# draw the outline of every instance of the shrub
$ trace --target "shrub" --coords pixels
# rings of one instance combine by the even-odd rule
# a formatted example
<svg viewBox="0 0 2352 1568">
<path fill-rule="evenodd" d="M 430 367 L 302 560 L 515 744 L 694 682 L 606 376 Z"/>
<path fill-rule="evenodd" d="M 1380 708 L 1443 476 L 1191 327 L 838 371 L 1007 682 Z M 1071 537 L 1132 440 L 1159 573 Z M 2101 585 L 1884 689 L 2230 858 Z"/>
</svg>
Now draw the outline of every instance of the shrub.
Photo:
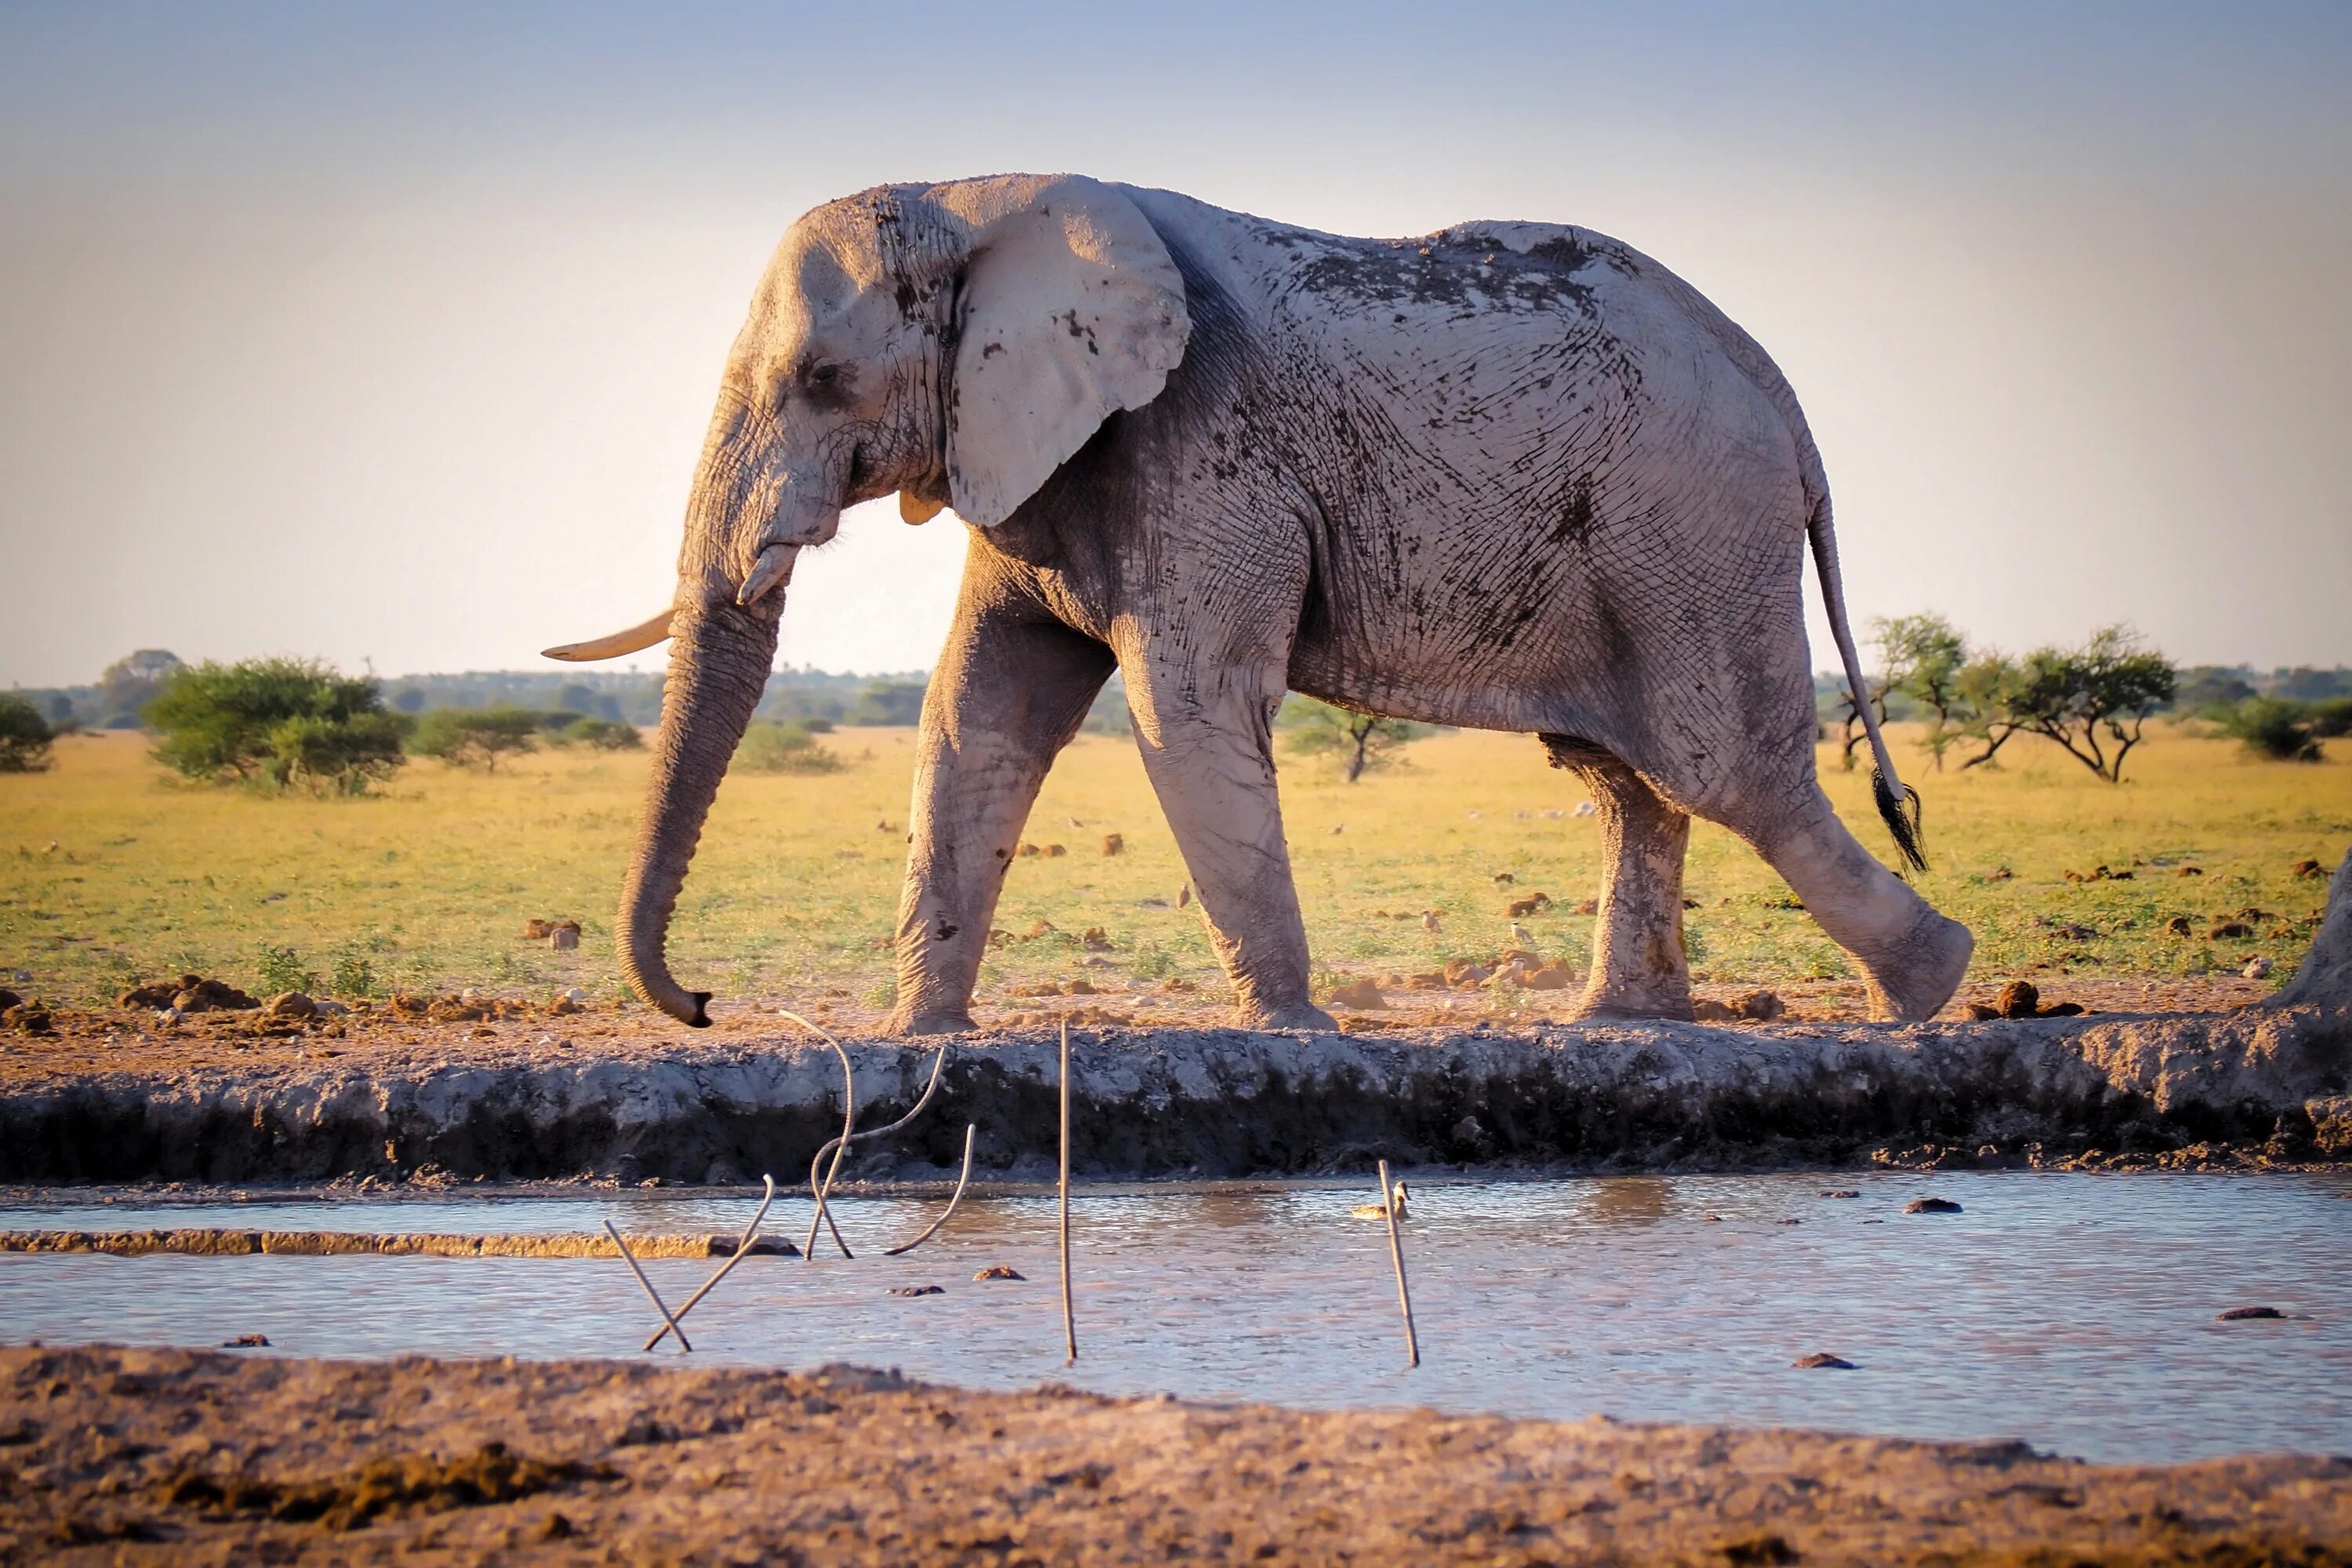
<svg viewBox="0 0 2352 1568">
<path fill-rule="evenodd" d="M 43 771 L 49 765 L 51 746 L 56 731 L 31 700 L 14 693 L 0 693 L 0 773 L 25 773 Z"/>
<path fill-rule="evenodd" d="M 2243 700 L 2221 717 L 2221 731 L 2243 742 L 2248 750 L 2274 760 L 2318 763 L 2324 755 L 2311 706 L 2280 698 L 2254 697 Z"/>
<path fill-rule="evenodd" d="M 559 744 L 584 744 L 594 750 L 609 752 L 643 749 L 643 738 L 635 726 L 614 721 L 591 717 L 574 720 L 552 738 Z"/>
<path fill-rule="evenodd" d="M 1339 763 L 1347 781 L 1354 784 L 1366 773 L 1386 767 L 1398 760 L 1406 743 L 1432 732 L 1428 727 L 1405 721 L 1349 711 L 1307 697 L 1294 695 L 1286 701 L 1278 719 L 1289 750 L 1303 756 L 1331 757 Z"/>
<path fill-rule="evenodd" d="M 378 983 L 370 959 L 348 947 L 336 956 L 329 984 L 331 994 L 338 996 L 368 997 L 376 994 Z"/>
<path fill-rule="evenodd" d="M 777 773 L 820 773 L 836 771 L 844 765 L 834 752 L 818 744 L 803 724 L 759 721 L 749 726 L 731 765 L 748 772 Z"/>
<path fill-rule="evenodd" d="M 184 776 L 209 782 L 245 782 L 283 789 L 300 786 L 317 793 L 359 794 L 400 766 L 405 719 L 384 710 L 374 680 L 345 678 L 322 662 L 273 657 L 225 665 L 210 661 L 173 673 L 145 710 L 145 720 L 163 734 L 154 755 Z"/>
<path fill-rule="evenodd" d="M 423 715 L 409 743 L 409 751 L 458 767 L 478 767 L 487 772 L 494 772 L 499 759 L 534 751 L 541 716 L 531 710 L 509 706 L 479 709 L 436 709 Z"/>
<path fill-rule="evenodd" d="M 289 991 L 310 992 L 318 988 L 318 975 L 304 966 L 297 951 L 289 946 L 263 948 L 257 962 L 257 970 L 259 985 L 265 995 Z"/>
</svg>

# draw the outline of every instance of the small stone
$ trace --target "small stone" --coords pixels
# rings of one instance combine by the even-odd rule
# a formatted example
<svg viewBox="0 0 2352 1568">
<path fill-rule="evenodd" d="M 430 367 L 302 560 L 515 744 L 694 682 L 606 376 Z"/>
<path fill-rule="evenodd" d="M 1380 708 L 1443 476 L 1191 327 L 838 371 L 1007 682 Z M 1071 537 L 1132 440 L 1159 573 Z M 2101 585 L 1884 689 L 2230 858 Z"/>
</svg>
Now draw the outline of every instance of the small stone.
<svg viewBox="0 0 2352 1568">
<path fill-rule="evenodd" d="M 944 1288 L 937 1285 L 891 1287 L 886 1293 L 892 1297 L 913 1298 L 944 1294 Z"/>
<path fill-rule="evenodd" d="M 2249 958 L 2240 972 L 2242 977 L 2252 980 L 2260 980 L 2267 978 L 2273 969 L 2273 963 L 2269 957 L 2258 954 Z"/>
<path fill-rule="evenodd" d="M 1855 1364 L 1836 1355 L 1827 1352 L 1814 1352 L 1800 1359 L 1792 1364 L 1798 1369 L 1855 1370 Z"/>
<path fill-rule="evenodd" d="M 576 921 L 565 920 L 552 923 L 549 930 L 548 938 L 551 948 L 560 951 L 572 951 L 579 947 L 583 930 Z"/>
<path fill-rule="evenodd" d="M 2264 1321 L 2282 1320 L 2287 1315 L 2276 1308 L 2266 1306 L 2250 1306 L 2227 1310 L 2217 1314 L 2217 1321 Z"/>
<path fill-rule="evenodd" d="M 982 1268 L 973 1277 L 975 1281 L 995 1281 L 999 1280 L 1022 1281 L 1026 1278 L 1009 1265 L 995 1265 Z"/>
<path fill-rule="evenodd" d="M 1955 1214 L 1963 1212 L 1960 1203 L 1939 1197 L 1928 1196 L 1914 1200 L 1903 1210 L 1906 1214 Z"/>
</svg>

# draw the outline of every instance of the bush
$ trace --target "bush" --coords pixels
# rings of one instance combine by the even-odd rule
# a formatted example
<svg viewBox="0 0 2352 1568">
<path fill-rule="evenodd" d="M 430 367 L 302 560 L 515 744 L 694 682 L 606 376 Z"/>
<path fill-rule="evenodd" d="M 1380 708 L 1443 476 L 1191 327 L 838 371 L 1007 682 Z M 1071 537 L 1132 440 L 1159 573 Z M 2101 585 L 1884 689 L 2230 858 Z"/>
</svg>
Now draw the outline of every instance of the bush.
<svg viewBox="0 0 2352 1568">
<path fill-rule="evenodd" d="M 778 773 L 820 773 L 836 771 L 844 765 L 835 754 L 817 743 L 804 725 L 757 721 L 749 726 L 731 765 L 747 772 Z"/>
<path fill-rule="evenodd" d="M 615 721 L 590 717 L 574 720 L 551 738 L 558 744 L 584 744 L 594 750 L 609 752 L 643 749 L 643 738 L 635 726 Z"/>
<path fill-rule="evenodd" d="M 295 948 L 286 947 L 264 947 L 257 961 L 257 973 L 261 991 L 267 995 L 290 991 L 309 993 L 318 989 L 318 975 L 304 966 Z"/>
<path fill-rule="evenodd" d="M 187 777 L 213 783 L 243 782 L 284 789 L 300 786 L 316 793 L 359 794 L 400 766 L 405 720 L 384 710 L 374 680 L 343 677 L 323 662 L 275 658 L 181 668 L 145 709 L 145 721 L 162 733 L 155 757 Z"/>
<path fill-rule="evenodd" d="M 43 771 L 49 765 L 51 746 L 56 732 L 31 700 L 14 693 L 0 693 L 0 773 L 25 773 Z"/>
<path fill-rule="evenodd" d="M 2322 760 L 2321 732 L 2311 705 L 2279 698 L 2255 697 L 2243 700 L 2221 717 L 2221 731 L 2242 742 L 2248 750 L 2274 760 L 2316 763 Z"/>
<path fill-rule="evenodd" d="M 477 767 L 493 773 L 499 759 L 534 751 L 541 716 L 532 710 L 511 707 L 478 709 L 436 709 L 420 718 L 409 744 L 410 752 L 459 767 Z"/>
</svg>

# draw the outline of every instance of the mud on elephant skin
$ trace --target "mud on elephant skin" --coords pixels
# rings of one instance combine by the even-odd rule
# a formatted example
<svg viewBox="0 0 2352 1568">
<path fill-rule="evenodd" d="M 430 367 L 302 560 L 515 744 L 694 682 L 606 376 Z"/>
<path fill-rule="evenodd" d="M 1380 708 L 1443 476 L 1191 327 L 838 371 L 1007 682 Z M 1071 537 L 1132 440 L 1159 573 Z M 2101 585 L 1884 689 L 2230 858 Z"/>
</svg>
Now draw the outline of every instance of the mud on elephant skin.
<svg viewBox="0 0 2352 1568">
<path fill-rule="evenodd" d="M 650 794 L 615 927 L 625 973 L 641 994 L 683 1022 L 707 1024 L 706 995 L 678 984 L 665 955 L 670 919 L 719 781 L 761 695 L 797 552 L 833 538 L 844 507 L 896 492 L 909 523 L 952 506 L 970 533 L 964 586 L 923 713 L 898 935 L 900 1033 L 962 1030 L 997 895 L 1043 777 L 1112 668 L 1123 672 L 1135 734 L 1248 1027 L 1329 1027 L 1308 994 L 1309 957 L 1283 829 L 1269 725 L 1286 689 L 1373 714 L 1536 733 L 1602 805 L 1603 921 L 1584 1016 L 1688 1018 L 1692 1002 L 1679 938 L 1680 878 L 1689 817 L 1721 823 L 1762 853 L 1867 976 L 1875 1016 L 1927 1018 L 1961 980 L 1973 944 L 1849 834 L 1818 786 L 1801 587 L 1810 554 L 1848 678 L 1859 682 L 1821 458 L 1793 393 L 1764 351 L 1678 277 L 1623 244 L 1574 226 L 1477 222 L 1402 242 L 1346 238 L 1078 175 L 1018 175 L 876 189 L 815 208 L 786 232 L 732 349 L 690 497 L 672 607 L 634 629 L 551 653 L 602 658 L 674 639 Z M 1915 805 L 1868 714 L 1880 809 L 1903 858 L 1923 868 Z"/>
</svg>

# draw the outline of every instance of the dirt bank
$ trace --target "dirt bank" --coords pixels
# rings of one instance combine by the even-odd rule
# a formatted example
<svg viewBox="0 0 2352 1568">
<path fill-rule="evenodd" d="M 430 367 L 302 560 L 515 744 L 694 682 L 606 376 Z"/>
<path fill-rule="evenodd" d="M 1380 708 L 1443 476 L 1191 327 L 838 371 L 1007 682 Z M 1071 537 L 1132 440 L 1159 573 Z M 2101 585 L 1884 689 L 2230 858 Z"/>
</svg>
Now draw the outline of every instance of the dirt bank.
<svg viewBox="0 0 2352 1568">
<path fill-rule="evenodd" d="M 180 1228 L 165 1230 L 100 1231 L 61 1229 L 0 1232 L 0 1253 L 99 1253 L 123 1258 L 166 1254 L 214 1257 L 264 1255 L 572 1258 L 620 1257 L 619 1250 L 607 1236 L 590 1233 L 526 1234 L 406 1234 Z M 633 1235 L 627 1237 L 631 1254 L 641 1259 L 728 1257 L 734 1253 L 738 1237 L 719 1235 Z M 753 1243 L 750 1255 L 798 1256 L 799 1248 L 785 1239 L 762 1237 Z"/>
<path fill-rule="evenodd" d="M 1432 1027 L 1378 1034 L 1267 1034 L 1228 1029 L 1087 1026 L 1076 1030 L 1074 1163 L 1083 1175 L 1233 1175 L 1368 1168 L 1372 1160 L 1605 1169 L 1698 1168 L 1893 1158 L 1928 1163 L 2352 1160 L 2352 859 L 2336 874 L 2326 921 L 2295 982 L 2275 997 L 2226 1014 L 2015 1018 L 1895 1026 L 1828 1022 L 1731 1026 L 1673 1024 Z M 21 1036 L 0 1063 L 0 1181 L 318 1182 L 362 1177 L 739 1182 L 768 1171 L 789 1182 L 840 1124 L 840 1073 L 830 1050 L 776 1026 L 602 1037 L 563 1017 L 508 1036 L 411 1032 L 358 1049 L 297 1031 L 187 1058 L 95 1058 L 85 1040 L 58 1052 Z M 983 1172 L 1042 1175 L 1055 1146 L 1055 1047 L 1051 1030 L 1031 1027 L 910 1044 L 865 1040 L 850 1045 L 862 1126 L 911 1105 L 941 1044 L 950 1051 L 937 1101 L 917 1125 L 856 1159 L 852 1178 L 950 1174 L 972 1122 Z"/>
<path fill-rule="evenodd" d="M 802 1375 L 594 1363 L 301 1362 L 182 1351 L 0 1350 L 0 1563 L 1213 1563 L 1853 1564 L 2273 1564 L 2316 1568 L 2352 1563 L 2352 1460 L 2246 1458 L 2174 1468 L 2096 1467 L 2035 1454 L 2022 1444 L 1933 1445 L 1805 1433 L 1445 1417 L 1420 1411 L 1343 1415 L 1105 1398 L 1051 1389 L 1014 1394 L 964 1393 L 845 1368 Z"/>
</svg>

